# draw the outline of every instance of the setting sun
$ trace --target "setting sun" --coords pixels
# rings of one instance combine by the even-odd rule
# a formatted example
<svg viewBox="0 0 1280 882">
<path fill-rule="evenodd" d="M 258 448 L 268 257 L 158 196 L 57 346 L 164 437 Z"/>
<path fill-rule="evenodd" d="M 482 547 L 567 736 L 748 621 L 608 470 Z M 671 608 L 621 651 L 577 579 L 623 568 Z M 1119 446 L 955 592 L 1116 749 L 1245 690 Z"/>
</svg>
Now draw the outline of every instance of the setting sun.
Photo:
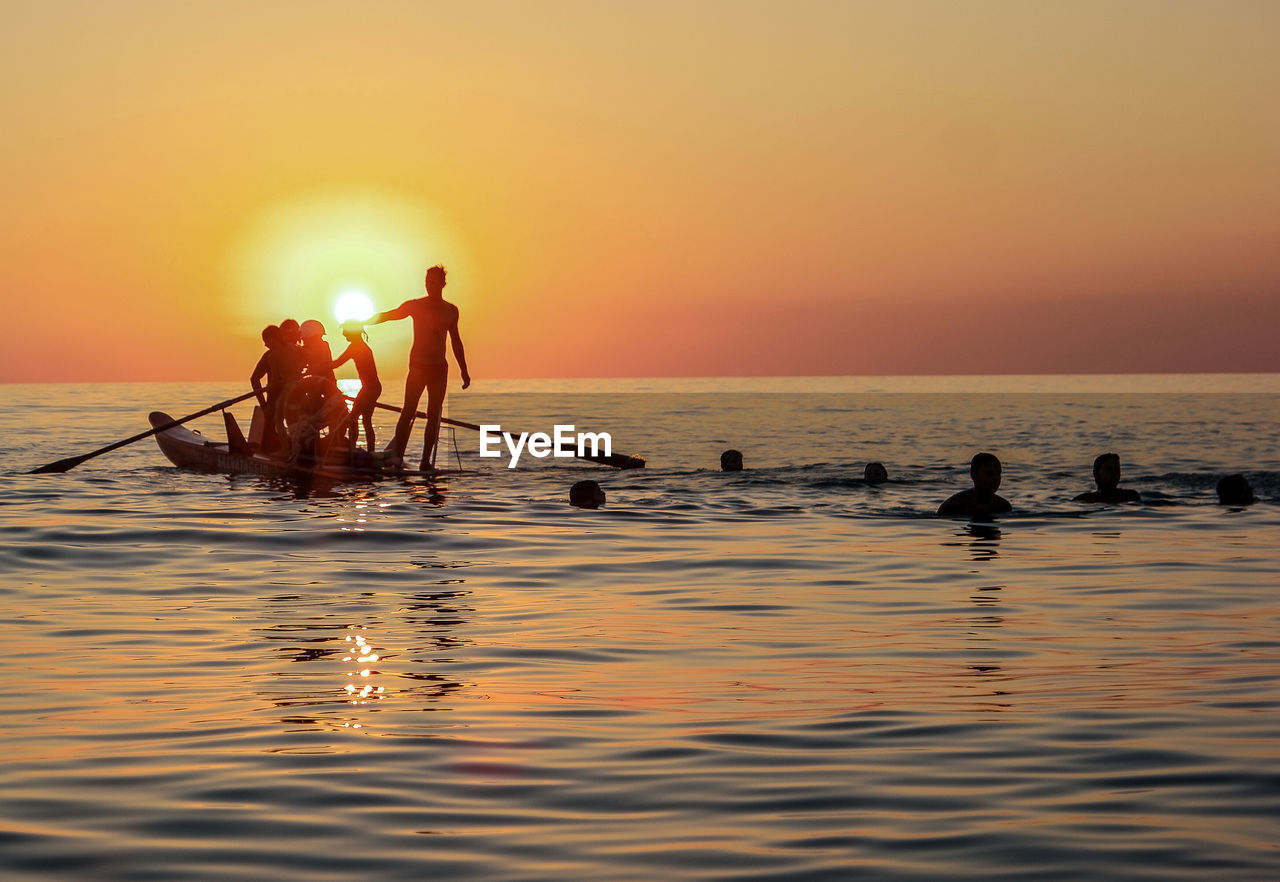
<svg viewBox="0 0 1280 882">
<path fill-rule="evenodd" d="M 227 280 L 240 329 L 259 329 L 265 324 L 291 315 L 301 319 L 332 315 L 340 322 L 365 319 L 420 292 L 425 268 L 437 262 L 462 266 L 465 279 L 468 260 L 449 219 L 422 199 L 373 187 L 337 186 L 292 193 L 262 204 L 241 225 L 228 249 Z"/>
<path fill-rule="evenodd" d="M 341 325 L 351 321 L 364 322 L 374 315 L 374 307 L 371 299 L 368 294 L 360 290 L 348 290 L 339 295 L 334 304 L 334 316 Z"/>
</svg>

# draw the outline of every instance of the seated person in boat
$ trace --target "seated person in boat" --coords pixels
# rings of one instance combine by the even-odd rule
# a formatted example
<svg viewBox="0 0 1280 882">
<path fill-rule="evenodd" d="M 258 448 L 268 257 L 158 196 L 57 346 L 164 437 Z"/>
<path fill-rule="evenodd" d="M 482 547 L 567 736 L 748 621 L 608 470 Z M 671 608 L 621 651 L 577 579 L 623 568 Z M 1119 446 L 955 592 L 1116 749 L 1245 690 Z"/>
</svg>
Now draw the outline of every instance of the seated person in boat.
<svg viewBox="0 0 1280 882">
<path fill-rule="evenodd" d="M 321 431 L 326 425 L 325 389 L 323 383 L 318 383 L 314 377 L 304 377 L 295 387 L 291 396 L 294 412 L 288 428 L 289 450 L 288 462 L 303 467 L 311 467 L 328 459 L 328 439 L 321 436 Z"/>
<path fill-rule="evenodd" d="M 1118 487 L 1121 473 L 1120 459 L 1117 453 L 1103 453 L 1096 458 L 1093 465 L 1093 474 L 1097 489 L 1076 496 L 1075 501 L 1112 504 L 1141 502 L 1140 494 L 1135 490 Z"/>
<path fill-rule="evenodd" d="M 297 348 L 287 343 L 280 327 L 271 324 L 262 330 L 262 339 L 267 348 L 256 365 L 250 378 L 250 383 L 260 404 L 267 429 L 263 441 L 263 450 L 268 452 L 285 448 L 288 437 L 284 422 L 284 404 L 302 374 L 303 366 L 302 354 Z M 264 389 L 261 381 L 265 378 L 267 383 Z"/>
<path fill-rule="evenodd" d="M 361 423 L 365 433 L 365 449 L 371 454 L 375 452 L 375 434 L 372 421 L 376 403 L 382 391 L 373 353 L 365 338 L 364 327 L 355 322 L 343 327 L 343 335 L 348 341 L 347 349 L 330 365 L 333 370 L 350 360 L 354 363 L 361 386 L 350 412 L 335 430 L 338 436 L 348 436 L 350 449 L 355 449 Z"/>
<path fill-rule="evenodd" d="M 970 474 L 974 487 L 955 494 L 943 502 L 937 512 L 938 516 L 988 517 L 1011 511 L 1011 503 L 994 492 L 1000 488 L 1003 466 L 994 454 L 980 452 L 971 459 Z"/>
</svg>

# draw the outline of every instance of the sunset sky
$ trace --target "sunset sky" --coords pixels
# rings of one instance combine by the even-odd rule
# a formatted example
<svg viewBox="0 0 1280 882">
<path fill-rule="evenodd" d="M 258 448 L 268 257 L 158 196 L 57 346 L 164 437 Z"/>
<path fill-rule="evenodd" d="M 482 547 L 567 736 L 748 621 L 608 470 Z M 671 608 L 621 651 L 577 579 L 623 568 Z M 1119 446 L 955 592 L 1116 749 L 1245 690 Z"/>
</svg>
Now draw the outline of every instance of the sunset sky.
<svg viewBox="0 0 1280 882">
<path fill-rule="evenodd" d="M 7 0 L 1 29 L 0 276 L 8 335 L 0 357 L 3 381 L 229 380 L 247 377 L 261 350 L 258 330 L 285 317 L 322 319 L 334 332 L 333 303 L 344 290 L 365 290 L 380 309 L 421 294 L 424 269 L 444 262 L 476 380 L 513 377 L 1221 371 L 1280 371 L 1280 3 L 1268 1 L 828 2 L 152 2 Z M 370 340 L 388 377 L 402 376 L 409 328 L 401 323 L 371 328 Z"/>
</svg>

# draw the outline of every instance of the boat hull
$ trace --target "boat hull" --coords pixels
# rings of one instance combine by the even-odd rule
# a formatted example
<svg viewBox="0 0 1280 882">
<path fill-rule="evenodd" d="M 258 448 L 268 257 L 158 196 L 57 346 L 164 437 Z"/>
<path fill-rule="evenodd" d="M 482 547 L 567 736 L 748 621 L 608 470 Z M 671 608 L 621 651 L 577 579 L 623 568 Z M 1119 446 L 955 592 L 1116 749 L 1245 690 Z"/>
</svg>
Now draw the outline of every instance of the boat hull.
<svg viewBox="0 0 1280 882">
<path fill-rule="evenodd" d="M 158 433 L 154 436 L 161 451 L 173 464 L 181 468 L 201 472 L 234 475 L 243 474 L 290 478 L 323 479 L 337 482 L 372 480 L 386 475 L 380 470 L 362 470 L 337 466 L 302 467 L 258 453 L 243 453 L 232 449 L 227 442 L 212 441 L 202 435 L 183 426 L 173 426 Z M 149 415 L 150 424 L 155 428 L 173 421 L 168 414 L 156 411 Z M 397 476 L 429 473 L 398 471 L 390 474 Z"/>
</svg>

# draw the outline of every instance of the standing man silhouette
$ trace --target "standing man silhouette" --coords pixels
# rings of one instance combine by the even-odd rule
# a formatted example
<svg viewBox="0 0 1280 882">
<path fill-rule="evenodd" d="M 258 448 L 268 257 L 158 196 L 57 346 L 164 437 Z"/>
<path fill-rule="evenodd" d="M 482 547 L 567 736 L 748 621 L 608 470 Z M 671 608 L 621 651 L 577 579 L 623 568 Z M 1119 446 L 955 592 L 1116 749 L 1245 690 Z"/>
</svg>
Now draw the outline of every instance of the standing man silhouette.
<svg viewBox="0 0 1280 882">
<path fill-rule="evenodd" d="M 445 351 L 445 342 L 448 337 L 461 374 L 463 390 L 468 388 L 471 380 L 466 363 L 464 347 L 458 330 L 459 310 L 455 305 L 443 299 L 442 293 L 446 283 L 446 269 L 437 264 L 427 271 L 425 279 L 426 296 L 406 301 L 397 308 L 376 314 L 369 320 L 368 325 L 407 318 L 413 318 L 414 338 L 411 350 L 402 411 L 398 420 L 392 447 L 396 456 L 403 460 L 420 398 L 425 388 L 428 398 L 424 443 L 420 469 L 426 471 L 433 466 L 443 404 L 447 389 L 448 367 Z"/>
</svg>

